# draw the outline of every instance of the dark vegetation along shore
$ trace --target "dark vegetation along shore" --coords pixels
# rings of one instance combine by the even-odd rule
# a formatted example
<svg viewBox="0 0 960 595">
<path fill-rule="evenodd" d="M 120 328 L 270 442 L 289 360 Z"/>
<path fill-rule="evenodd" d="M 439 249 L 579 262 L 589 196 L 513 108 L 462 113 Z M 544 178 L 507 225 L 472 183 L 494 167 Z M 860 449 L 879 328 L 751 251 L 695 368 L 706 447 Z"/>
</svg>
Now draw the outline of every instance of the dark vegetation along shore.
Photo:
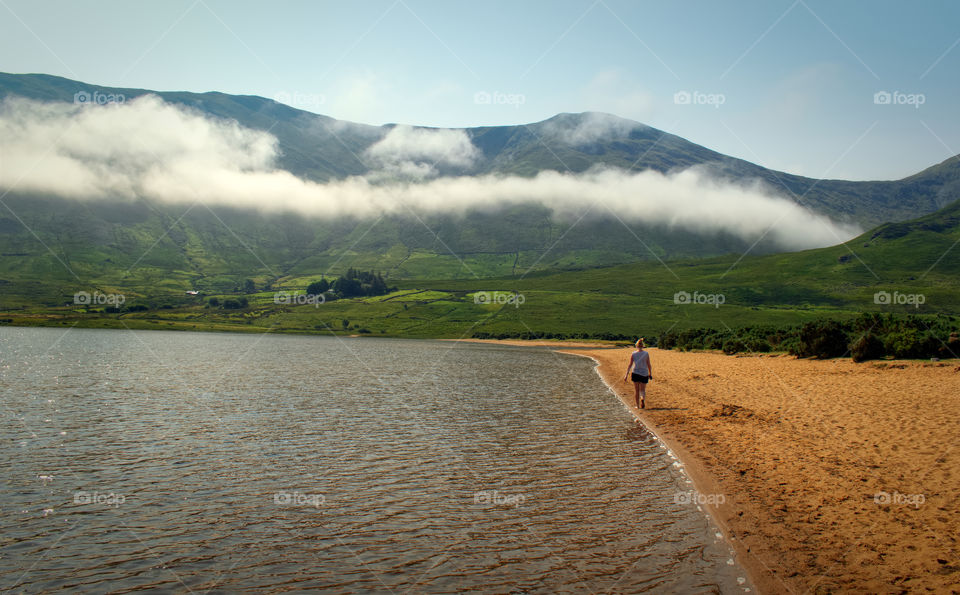
<svg viewBox="0 0 960 595">
<path fill-rule="evenodd" d="M 952 316 L 901 316 L 872 313 L 863 314 L 851 320 L 822 319 L 795 326 L 756 326 L 733 329 L 698 328 L 681 331 L 668 331 L 646 339 L 648 345 L 662 349 L 686 351 L 693 350 L 722 350 L 725 354 L 783 352 L 800 357 L 811 357 L 819 359 L 850 356 L 855 362 L 891 357 L 896 359 L 953 358 L 960 356 L 960 319 Z M 533 332 L 522 333 L 516 336 L 478 332 L 472 338 L 485 339 L 549 339 L 572 340 L 580 339 L 635 340 L 632 335 L 590 337 L 574 335 L 540 334 Z"/>
</svg>

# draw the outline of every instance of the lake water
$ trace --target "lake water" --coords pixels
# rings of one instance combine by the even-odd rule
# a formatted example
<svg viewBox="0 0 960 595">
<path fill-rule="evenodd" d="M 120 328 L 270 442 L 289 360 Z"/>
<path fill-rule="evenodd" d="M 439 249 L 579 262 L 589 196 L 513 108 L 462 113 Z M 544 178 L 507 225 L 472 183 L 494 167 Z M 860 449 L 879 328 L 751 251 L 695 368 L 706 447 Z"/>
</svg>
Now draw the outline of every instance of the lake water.
<svg viewBox="0 0 960 595">
<path fill-rule="evenodd" d="M 637 424 L 595 374 L 591 360 L 544 350 L 434 341 L 206 333 L 8 328 L 0 328 L 0 374 L 3 404 L 0 507 L 0 590 L 31 593 L 64 589 L 88 592 L 274 592 L 320 590 L 332 592 L 650 592 L 743 593 L 743 573 L 705 515 L 689 502 L 690 483 L 657 440 Z"/>
</svg>

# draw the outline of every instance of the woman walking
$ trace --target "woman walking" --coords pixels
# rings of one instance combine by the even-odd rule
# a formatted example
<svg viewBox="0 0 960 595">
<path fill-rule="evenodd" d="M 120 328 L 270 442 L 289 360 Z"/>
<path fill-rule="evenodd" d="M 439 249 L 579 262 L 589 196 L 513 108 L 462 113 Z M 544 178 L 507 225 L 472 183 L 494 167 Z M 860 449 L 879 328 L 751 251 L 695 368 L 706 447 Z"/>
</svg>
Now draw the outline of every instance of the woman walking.
<svg viewBox="0 0 960 595">
<path fill-rule="evenodd" d="M 624 380 L 625 382 L 630 377 L 634 383 L 635 389 L 635 402 L 637 407 L 641 409 L 645 408 L 645 395 L 646 385 L 652 378 L 652 368 L 649 353 L 644 350 L 644 340 L 641 336 L 635 344 L 636 351 L 631 354 Z"/>
</svg>

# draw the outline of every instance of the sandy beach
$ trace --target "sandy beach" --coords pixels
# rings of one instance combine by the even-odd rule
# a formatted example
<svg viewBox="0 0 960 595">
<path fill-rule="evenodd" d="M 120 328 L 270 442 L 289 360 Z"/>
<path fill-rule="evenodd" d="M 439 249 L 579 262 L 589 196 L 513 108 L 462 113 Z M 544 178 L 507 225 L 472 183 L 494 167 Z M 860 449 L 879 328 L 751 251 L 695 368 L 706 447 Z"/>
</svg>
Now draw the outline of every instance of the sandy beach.
<svg viewBox="0 0 960 595">
<path fill-rule="evenodd" d="M 633 410 L 633 384 L 622 380 L 631 349 L 573 349 L 563 351 L 597 359 L 601 376 L 642 421 L 677 453 L 702 495 L 722 495 L 722 504 L 710 508 L 761 593 L 900 592 L 960 593 L 960 513 L 960 473 L 955 469 L 960 458 L 960 369 L 957 362 L 871 362 L 856 364 L 849 360 L 799 360 L 787 355 L 731 357 L 718 353 L 684 353 L 651 349 L 654 379 L 648 386 L 645 411 Z"/>
</svg>

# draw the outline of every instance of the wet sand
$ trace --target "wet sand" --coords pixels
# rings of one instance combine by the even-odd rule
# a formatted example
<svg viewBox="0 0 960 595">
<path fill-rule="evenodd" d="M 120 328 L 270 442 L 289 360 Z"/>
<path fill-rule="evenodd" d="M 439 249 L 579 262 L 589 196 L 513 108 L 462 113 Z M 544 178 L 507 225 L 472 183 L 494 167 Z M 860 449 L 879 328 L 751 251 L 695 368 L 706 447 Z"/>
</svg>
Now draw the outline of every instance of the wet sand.
<svg viewBox="0 0 960 595">
<path fill-rule="evenodd" d="M 683 462 L 705 500 L 724 502 L 708 508 L 727 536 L 758 589 L 763 593 L 900 592 L 960 593 L 960 469 L 960 362 L 870 362 L 798 360 L 790 356 L 728 356 L 718 353 L 684 353 L 651 349 L 654 379 L 648 386 L 645 411 L 633 409 L 633 383 L 622 381 L 631 349 L 573 349 L 563 351 L 597 359 L 601 376 L 640 420 L 666 442 Z"/>
</svg>

